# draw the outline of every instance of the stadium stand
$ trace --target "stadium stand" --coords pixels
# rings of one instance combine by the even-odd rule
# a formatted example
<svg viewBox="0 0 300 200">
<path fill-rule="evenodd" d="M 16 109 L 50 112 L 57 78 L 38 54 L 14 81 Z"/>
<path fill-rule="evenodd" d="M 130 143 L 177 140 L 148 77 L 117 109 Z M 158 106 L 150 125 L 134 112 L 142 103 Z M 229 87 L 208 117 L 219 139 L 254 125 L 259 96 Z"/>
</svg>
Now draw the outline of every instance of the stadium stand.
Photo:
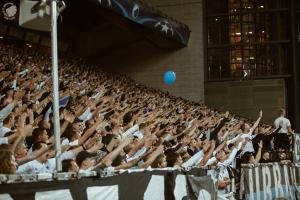
<svg viewBox="0 0 300 200">
<path fill-rule="evenodd" d="M 248 163 L 252 164 L 274 162 L 291 163 L 290 141 L 286 134 L 279 133 L 293 133 L 288 122 L 280 120 L 276 129 L 269 125 L 259 124 L 262 117 L 262 110 L 256 122 L 221 111 L 210 109 L 203 105 L 170 95 L 161 91 L 141 85 L 122 75 L 117 75 L 104 72 L 97 66 L 89 65 L 79 58 L 63 58 L 59 60 L 60 78 L 60 101 L 62 160 L 63 172 L 86 172 L 96 169 L 109 168 L 113 170 L 143 168 L 162 168 L 169 167 L 178 168 L 207 167 L 211 168 L 210 173 L 214 180 L 218 181 L 219 192 L 225 194 L 233 177 L 239 177 L 241 163 Z M 24 174 L 53 173 L 55 169 L 55 158 L 52 113 L 51 76 L 50 57 L 19 48 L 15 45 L 1 43 L 0 50 L 1 109 L 0 114 L 1 125 L 0 134 L 0 174 Z M 281 135 L 280 143 L 272 140 L 277 135 Z M 281 117 L 284 117 L 284 110 L 281 110 Z"/>
</svg>

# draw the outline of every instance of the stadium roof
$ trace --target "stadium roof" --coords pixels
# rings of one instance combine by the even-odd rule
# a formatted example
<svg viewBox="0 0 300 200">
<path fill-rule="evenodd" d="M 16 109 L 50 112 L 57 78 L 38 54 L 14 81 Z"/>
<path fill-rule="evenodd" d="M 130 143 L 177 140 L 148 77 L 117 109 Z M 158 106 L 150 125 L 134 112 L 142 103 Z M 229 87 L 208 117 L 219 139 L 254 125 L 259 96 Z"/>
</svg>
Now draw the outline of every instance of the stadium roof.
<svg viewBox="0 0 300 200">
<path fill-rule="evenodd" d="M 147 3 L 137 0 L 88 0 L 98 6 L 103 8 L 108 9 L 119 15 L 124 17 L 129 20 L 144 27 L 148 28 L 163 36 L 180 43 L 185 46 L 188 44 L 190 33 L 189 27 L 186 25 L 168 16 L 157 9 L 148 5 Z"/>
<path fill-rule="evenodd" d="M 134 0 L 70 0 L 66 0 L 67 7 L 63 12 L 62 21 L 59 34 L 65 41 L 69 40 L 69 44 L 77 38 L 73 38 L 75 32 L 81 34 L 81 38 L 89 37 L 94 42 L 98 42 L 98 48 L 106 52 L 121 47 L 125 47 L 137 41 L 147 41 L 159 47 L 168 49 L 184 47 L 188 44 L 190 33 L 188 26 L 164 14 L 160 11 L 140 1 Z"/>
<path fill-rule="evenodd" d="M 139 43 L 144 44 L 151 44 L 157 47 L 165 49 L 171 49 L 185 47 L 188 43 L 190 35 L 190 30 L 188 26 L 168 16 L 157 9 L 152 7 L 145 3 L 138 0 L 65 0 L 67 7 L 63 12 L 61 17 L 58 18 L 58 35 L 60 43 L 65 43 L 72 52 L 81 56 L 91 58 L 104 56 L 117 50 L 129 47 L 131 45 Z M 22 40 L 26 39 L 30 32 L 35 33 L 37 36 L 31 40 L 36 42 L 41 41 L 40 36 L 46 37 L 50 37 L 50 33 L 32 30 L 20 26 L 17 31 L 18 23 L 18 12 L 14 19 L 6 20 L 1 14 L 0 21 L 0 25 L 7 25 L 0 33 L 6 35 L 12 35 Z M 6 0 L 0 3 L 1 7 L 7 1 L 11 2 L 19 7 L 19 0 Z"/>
</svg>

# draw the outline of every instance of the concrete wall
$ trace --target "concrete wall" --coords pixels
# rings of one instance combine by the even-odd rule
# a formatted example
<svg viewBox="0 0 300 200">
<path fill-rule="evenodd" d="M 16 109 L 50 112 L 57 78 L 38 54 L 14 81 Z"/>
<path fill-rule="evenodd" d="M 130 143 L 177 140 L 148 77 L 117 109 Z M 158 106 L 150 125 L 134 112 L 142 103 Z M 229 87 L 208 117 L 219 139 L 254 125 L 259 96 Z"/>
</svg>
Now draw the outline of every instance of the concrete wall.
<svg viewBox="0 0 300 200">
<path fill-rule="evenodd" d="M 202 0 L 197 0 L 193 1 L 187 0 L 146 0 L 150 5 L 158 8 L 163 12 L 188 25 L 192 32 L 188 47 L 175 50 L 165 50 L 159 49 L 151 44 L 143 41 L 129 45 L 120 50 L 115 51 L 104 57 L 102 57 L 98 60 L 100 64 L 107 67 L 110 71 L 116 71 L 129 76 L 138 82 L 149 86 L 167 91 L 176 96 L 180 96 L 198 102 L 204 102 L 204 73 L 203 40 L 202 17 Z M 166 86 L 163 82 L 163 73 L 168 70 L 175 70 L 177 77 L 176 83 L 171 86 Z"/>
<path fill-rule="evenodd" d="M 235 114 L 242 116 L 246 116 L 247 118 L 254 119 L 258 117 L 259 110 L 262 109 L 263 111 L 263 122 L 268 123 L 273 123 L 274 119 L 277 117 L 279 108 L 285 107 L 287 103 L 286 96 L 285 83 L 284 79 L 270 79 L 266 80 L 257 80 L 241 81 L 219 82 L 207 82 L 205 88 L 205 101 L 208 106 L 215 108 L 219 108 L 223 110 L 228 110 Z"/>
</svg>

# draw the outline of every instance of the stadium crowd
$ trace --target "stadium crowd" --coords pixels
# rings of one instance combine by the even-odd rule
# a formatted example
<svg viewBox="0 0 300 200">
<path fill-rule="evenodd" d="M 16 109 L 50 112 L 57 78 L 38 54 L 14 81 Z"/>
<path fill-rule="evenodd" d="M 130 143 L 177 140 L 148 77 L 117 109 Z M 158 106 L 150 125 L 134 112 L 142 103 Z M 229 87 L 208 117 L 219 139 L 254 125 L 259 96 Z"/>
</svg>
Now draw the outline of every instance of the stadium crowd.
<svg viewBox="0 0 300 200">
<path fill-rule="evenodd" d="M 263 116 L 262 110 L 258 115 L 258 119 L 254 122 L 250 120 L 217 110 L 213 110 L 203 105 L 180 98 L 171 96 L 167 93 L 138 84 L 125 76 L 106 73 L 96 66 L 86 64 L 83 60 L 75 58 L 65 58 L 59 60 L 60 90 L 60 116 L 62 152 L 61 157 L 64 172 L 84 172 L 96 169 L 110 168 L 114 170 L 136 168 L 160 168 L 171 167 L 176 168 L 207 167 L 213 178 L 218 181 L 219 192 L 225 192 L 231 182 L 232 177 L 237 175 L 242 163 L 252 164 L 274 162 L 291 162 L 291 157 L 289 153 L 291 141 L 290 137 L 293 133 L 290 122 L 285 117 L 285 111 L 281 108 L 280 115 L 275 121 L 274 126 L 259 123 Z M 54 147 L 54 134 L 53 130 L 51 64 L 50 57 L 19 48 L 14 45 L 0 43 L 0 142 L 0 174 L 12 174 L 51 173 L 55 171 L 56 163 Z"/>
</svg>

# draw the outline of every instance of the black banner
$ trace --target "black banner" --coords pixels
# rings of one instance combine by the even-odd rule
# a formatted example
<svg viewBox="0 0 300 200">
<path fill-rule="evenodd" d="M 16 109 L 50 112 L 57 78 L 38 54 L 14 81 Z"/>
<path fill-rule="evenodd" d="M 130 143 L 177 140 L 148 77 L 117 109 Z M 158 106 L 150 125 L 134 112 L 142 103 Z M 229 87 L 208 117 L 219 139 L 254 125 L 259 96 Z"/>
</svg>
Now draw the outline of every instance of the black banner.
<svg viewBox="0 0 300 200">
<path fill-rule="evenodd" d="M 51 200 L 55 199 L 60 200 L 62 199 L 67 200 L 100 200 L 98 199 L 114 200 L 143 199 L 148 200 L 152 199 L 156 200 L 167 199 L 189 199 L 193 200 L 199 199 L 203 199 L 207 200 L 212 199 L 216 199 L 216 191 L 213 182 L 210 177 L 206 176 L 206 170 L 200 170 L 184 173 L 176 171 L 168 171 L 158 170 L 156 171 L 126 172 L 115 176 L 103 178 L 86 178 L 64 181 L 51 181 L 10 184 L 2 184 L 0 188 L 0 199 L 27 200 Z"/>
</svg>

